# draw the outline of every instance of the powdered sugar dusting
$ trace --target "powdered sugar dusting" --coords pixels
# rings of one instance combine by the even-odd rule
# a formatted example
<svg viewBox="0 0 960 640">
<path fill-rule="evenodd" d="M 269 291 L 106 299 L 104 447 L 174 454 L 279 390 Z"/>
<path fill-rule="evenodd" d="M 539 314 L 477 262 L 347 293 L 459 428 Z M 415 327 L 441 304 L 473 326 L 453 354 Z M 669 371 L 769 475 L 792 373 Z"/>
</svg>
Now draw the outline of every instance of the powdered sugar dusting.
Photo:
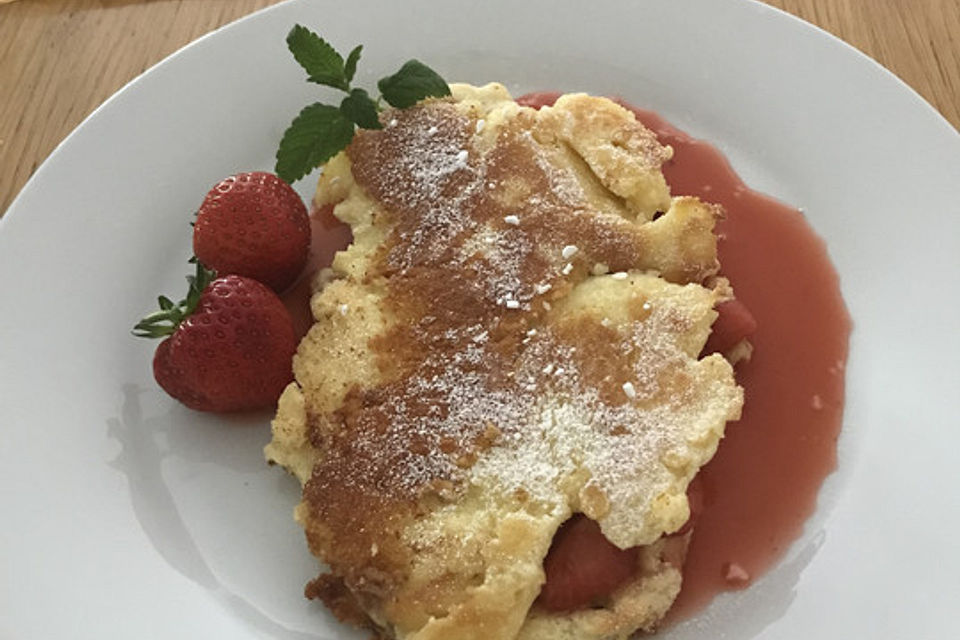
<svg viewBox="0 0 960 640">
<path fill-rule="evenodd" d="M 539 390 L 532 398 L 521 392 L 506 398 L 511 423 L 495 413 L 487 417 L 496 424 L 505 426 L 501 443 L 479 459 L 470 472 L 470 482 L 503 492 L 522 489 L 534 499 L 558 508 L 565 503 L 562 480 L 586 469 L 593 485 L 600 488 L 614 504 L 631 505 L 635 511 L 614 508 L 607 519 L 614 538 L 625 530 L 654 538 L 662 533 L 645 531 L 636 523 L 659 494 L 674 485 L 677 477 L 661 463 L 663 455 L 687 456 L 689 445 L 686 440 L 689 424 L 708 409 L 695 394 L 684 393 L 662 396 L 655 381 L 667 371 L 694 364 L 676 345 L 677 334 L 666 330 L 671 314 L 664 310 L 660 316 L 633 323 L 619 334 L 628 374 L 643 382 L 634 390 L 632 383 L 624 383 L 623 389 L 635 402 L 610 403 L 603 400 L 596 382 L 585 378 L 577 353 L 577 345 L 561 341 L 551 330 L 539 330 L 523 354 L 515 377 L 522 390 L 529 385 Z"/>
<path fill-rule="evenodd" d="M 465 263 L 473 254 L 481 256 L 482 260 L 471 263 L 477 274 L 477 282 L 482 284 L 488 300 L 498 301 L 511 300 L 527 303 L 533 296 L 533 287 L 525 281 L 523 269 L 535 249 L 527 236 L 516 230 L 493 231 L 488 229 L 471 237 L 465 244 L 461 254 Z"/>
<path fill-rule="evenodd" d="M 470 203 L 483 189 L 485 164 L 470 160 L 471 123 L 451 107 L 407 110 L 396 113 L 398 124 L 370 135 L 358 136 L 349 150 L 352 156 L 362 154 L 370 156 L 371 163 L 356 163 L 355 170 L 358 180 L 375 188 L 374 196 L 389 210 L 402 219 L 416 215 L 418 223 L 400 231 L 399 241 L 393 247 L 389 260 L 395 267 L 406 268 L 428 261 L 436 260 L 455 238 L 473 228 L 469 215 Z"/>
<path fill-rule="evenodd" d="M 337 482 L 396 497 L 435 490 L 450 498 L 468 482 L 506 492 L 519 489 L 548 508 L 564 508 L 563 482 L 581 470 L 617 504 L 633 505 L 633 511 L 613 510 L 607 519 L 614 528 L 618 522 L 635 533 L 648 534 L 635 526 L 636 516 L 677 479 L 659 461 L 667 452 L 686 451 L 686 426 L 708 409 L 692 391 L 672 389 L 669 395 L 660 394 L 659 380 L 670 370 L 689 369 L 696 363 L 677 346 L 677 311 L 661 303 L 650 316 L 617 329 L 609 346 L 623 355 L 620 374 L 636 381 L 632 402 L 613 403 L 604 399 L 605 385 L 619 387 L 616 382 L 595 379 L 586 373 L 592 332 L 556 331 L 566 325 L 549 325 L 523 330 L 523 347 L 509 372 L 501 370 L 505 363 L 483 324 L 445 329 L 443 339 L 459 347 L 451 352 L 428 353 L 412 375 L 353 418 L 350 464 L 336 474 Z M 378 470 L 374 487 L 369 486 L 371 466 Z"/>
<path fill-rule="evenodd" d="M 678 346 L 692 323 L 667 301 L 645 306 L 634 320 L 613 322 L 587 307 L 571 315 L 563 297 L 592 277 L 609 281 L 627 278 L 623 271 L 608 279 L 608 267 L 628 268 L 621 256 L 636 255 L 633 221 L 589 210 L 581 184 L 572 171 L 555 166 L 528 132 L 496 133 L 501 146 L 483 151 L 474 146 L 479 125 L 441 101 L 432 107 L 398 111 L 396 127 L 359 134 L 350 151 L 356 180 L 386 211 L 392 225 L 380 266 L 389 291 L 387 302 L 402 320 L 383 340 L 378 357 L 388 382 L 369 390 L 353 389 L 345 405 L 340 456 L 326 457 L 327 473 L 315 474 L 314 485 L 329 482 L 355 488 L 358 494 L 411 500 L 431 492 L 448 501 L 472 483 L 493 488 L 499 493 L 519 490 L 548 508 L 567 508 L 571 478 L 580 477 L 606 494 L 612 505 L 604 525 L 612 528 L 611 541 L 638 544 L 663 532 L 633 525 L 665 490 L 675 490 L 684 459 L 693 462 L 687 436 L 699 425 L 725 420 L 727 411 L 700 397 L 693 382 L 702 379 L 697 363 Z"/>
</svg>

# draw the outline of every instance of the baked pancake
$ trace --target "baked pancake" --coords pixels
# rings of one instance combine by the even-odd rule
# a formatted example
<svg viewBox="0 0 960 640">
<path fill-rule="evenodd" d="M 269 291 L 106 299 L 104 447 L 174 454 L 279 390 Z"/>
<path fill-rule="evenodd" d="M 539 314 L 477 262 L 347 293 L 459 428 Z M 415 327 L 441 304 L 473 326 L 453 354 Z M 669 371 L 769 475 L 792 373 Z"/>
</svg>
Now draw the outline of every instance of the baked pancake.
<svg viewBox="0 0 960 640">
<path fill-rule="evenodd" d="M 719 353 L 700 358 L 719 304 L 734 295 L 719 271 L 713 227 L 721 209 L 689 197 L 672 197 L 659 167 L 671 154 L 630 112 L 606 99 L 571 94 L 538 111 L 517 105 L 501 84 L 479 88 L 453 84 L 453 99 L 434 99 L 383 115 L 383 130 L 362 130 L 325 168 L 314 200 L 352 227 L 354 241 L 319 279 L 310 305 L 315 321 L 293 360 L 296 379 L 281 397 L 266 458 L 287 468 L 303 483 L 303 500 L 295 511 L 312 551 L 330 570 L 307 588 L 342 617 L 368 624 L 384 637 L 417 639 L 624 638 L 639 629 L 653 630 L 678 594 L 688 534 L 674 535 L 690 517 L 686 487 L 715 451 L 727 421 L 738 419 L 743 399 L 731 366 Z M 550 611 L 537 600 L 545 579 L 543 564 L 557 530 L 576 513 L 591 519 L 618 549 L 637 548 L 633 577 L 590 606 L 571 611 Z"/>
</svg>

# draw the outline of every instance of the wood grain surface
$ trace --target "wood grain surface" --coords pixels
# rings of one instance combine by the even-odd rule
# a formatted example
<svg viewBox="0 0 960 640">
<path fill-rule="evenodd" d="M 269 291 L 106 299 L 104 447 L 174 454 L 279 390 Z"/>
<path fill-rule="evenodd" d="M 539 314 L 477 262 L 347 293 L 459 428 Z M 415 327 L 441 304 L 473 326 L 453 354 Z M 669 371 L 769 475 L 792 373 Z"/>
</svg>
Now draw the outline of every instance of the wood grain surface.
<svg viewBox="0 0 960 640">
<path fill-rule="evenodd" d="M 14 2 L 0 0 L 0 216 L 33 172 L 61 140 L 94 109 L 133 77 L 180 47 L 215 28 L 279 0 L 21 0 Z M 885 65 L 932 103 L 954 126 L 960 128 L 960 0 L 767 0 L 768 4 L 784 9 L 833 33 Z"/>
</svg>

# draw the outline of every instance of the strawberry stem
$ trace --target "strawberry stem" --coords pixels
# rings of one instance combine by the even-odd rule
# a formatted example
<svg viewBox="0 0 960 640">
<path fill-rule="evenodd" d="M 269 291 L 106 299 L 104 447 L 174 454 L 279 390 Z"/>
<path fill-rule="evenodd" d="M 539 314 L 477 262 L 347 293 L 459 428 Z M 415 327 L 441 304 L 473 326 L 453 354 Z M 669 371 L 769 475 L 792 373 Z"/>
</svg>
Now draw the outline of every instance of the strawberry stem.
<svg viewBox="0 0 960 640">
<path fill-rule="evenodd" d="M 189 261 L 196 264 L 196 274 L 186 276 L 189 286 L 187 297 L 176 303 L 162 295 L 157 298 L 160 309 L 147 315 L 134 326 L 132 332 L 136 337 L 160 338 L 172 335 L 183 320 L 187 318 L 196 308 L 203 292 L 216 276 L 216 272 L 207 268 L 198 260 L 194 257 Z"/>
</svg>

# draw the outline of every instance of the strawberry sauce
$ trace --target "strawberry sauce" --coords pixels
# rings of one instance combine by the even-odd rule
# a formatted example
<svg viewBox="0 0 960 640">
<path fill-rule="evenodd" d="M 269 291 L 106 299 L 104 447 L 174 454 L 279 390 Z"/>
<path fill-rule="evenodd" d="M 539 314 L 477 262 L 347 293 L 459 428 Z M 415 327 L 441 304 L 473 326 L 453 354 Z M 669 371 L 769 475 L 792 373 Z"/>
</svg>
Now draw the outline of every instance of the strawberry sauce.
<svg viewBox="0 0 960 640">
<path fill-rule="evenodd" d="M 336 219 L 332 214 L 332 207 L 327 206 L 319 209 L 313 208 L 310 215 L 312 233 L 309 258 L 303 271 L 297 280 L 281 297 L 291 315 L 297 340 L 303 337 L 312 325 L 313 321 L 310 310 L 311 285 L 315 275 L 321 269 L 331 265 L 335 253 L 346 248 L 352 241 L 352 235 L 349 226 Z"/>
<path fill-rule="evenodd" d="M 821 239 L 817 237 L 799 211 L 747 188 L 718 150 L 677 130 L 654 113 L 625 105 L 664 143 L 674 147 L 674 158 L 662 167 L 673 194 L 693 195 L 726 207 L 726 219 L 718 224 L 720 262 L 737 295 L 757 320 L 757 328 L 751 339 L 754 349 L 751 361 L 737 365 L 737 379 L 746 391 L 742 420 L 728 424 L 725 437 L 714 459 L 701 471 L 705 504 L 698 518 L 684 570 L 683 588 L 668 619 L 679 620 L 705 607 L 719 591 L 744 588 L 773 565 L 802 533 L 804 521 L 813 513 L 822 481 L 836 466 L 836 443 L 842 422 L 844 373 L 851 323 L 839 290 L 838 278 Z M 553 103 L 559 93 L 524 96 L 517 101 L 535 107 Z"/>
</svg>

